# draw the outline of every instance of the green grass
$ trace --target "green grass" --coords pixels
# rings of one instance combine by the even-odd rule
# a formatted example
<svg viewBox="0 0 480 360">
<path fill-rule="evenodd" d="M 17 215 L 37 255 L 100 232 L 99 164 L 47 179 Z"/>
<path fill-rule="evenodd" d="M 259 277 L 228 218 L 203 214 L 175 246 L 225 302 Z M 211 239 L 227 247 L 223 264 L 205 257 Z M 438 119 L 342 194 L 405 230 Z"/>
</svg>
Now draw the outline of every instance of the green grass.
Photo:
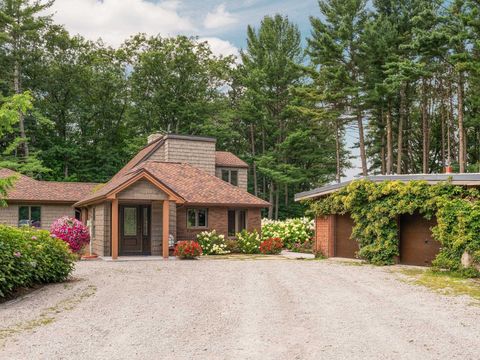
<svg viewBox="0 0 480 360">
<path fill-rule="evenodd" d="M 407 282 L 426 287 L 434 291 L 445 295 L 458 296 L 466 295 L 471 297 L 476 300 L 480 301 L 480 283 L 478 279 L 470 279 L 462 277 L 457 274 L 449 272 L 435 272 L 429 269 L 421 269 L 413 268 L 409 269 L 403 269 L 399 271 L 410 279 Z"/>
</svg>

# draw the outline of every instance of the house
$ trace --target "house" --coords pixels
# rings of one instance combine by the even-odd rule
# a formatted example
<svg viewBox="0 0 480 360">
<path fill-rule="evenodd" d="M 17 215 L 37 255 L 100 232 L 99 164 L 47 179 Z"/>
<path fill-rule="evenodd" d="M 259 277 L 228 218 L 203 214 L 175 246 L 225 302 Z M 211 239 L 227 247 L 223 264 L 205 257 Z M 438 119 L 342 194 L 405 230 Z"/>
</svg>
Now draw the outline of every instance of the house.
<svg viewBox="0 0 480 360">
<path fill-rule="evenodd" d="M 435 218 L 427 220 L 419 213 L 401 215 L 398 220 L 399 228 L 399 263 L 403 264 L 424 266 L 429 265 L 439 251 L 440 245 L 432 236 L 431 228 L 437 224 Z M 314 249 L 327 257 L 355 258 L 359 249 L 357 241 L 351 238 L 352 230 L 354 223 L 349 215 L 332 214 L 324 216 L 316 216 L 315 223 Z M 480 174 L 466 173 L 462 174 L 425 174 L 403 175 L 384 175 L 360 177 L 374 182 L 393 181 L 400 181 L 407 182 L 417 180 L 425 181 L 430 184 L 449 181 L 454 185 L 472 187 L 480 187 Z M 351 181 L 328 185 L 304 192 L 295 195 L 295 201 L 314 200 L 324 197 L 348 185 Z"/>
<path fill-rule="evenodd" d="M 154 134 L 149 136 L 147 145 L 142 149 L 106 184 L 64 183 L 40 181 L 21 176 L 7 196 L 8 207 L 0 209 L 0 222 L 15 225 L 27 222 L 42 228 L 48 228 L 53 220 L 63 215 L 75 216 L 91 225 L 93 252 L 100 256 L 110 256 L 114 259 L 119 256 L 136 255 L 162 255 L 166 258 L 174 242 L 181 240 L 194 240 L 199 232 L 213 229 L 227 237 L 234 237 L 236 233 L 244 229 L 261 231 L 261 208 L 269 207 L 269 203 L 248 193 L 247 188 L 248 165 L 232 153 L 216 151 L 216 139 L 196 136 Z M 4 169 L 0 175 L 8 175 L 9 170 Z"/>
</svg>

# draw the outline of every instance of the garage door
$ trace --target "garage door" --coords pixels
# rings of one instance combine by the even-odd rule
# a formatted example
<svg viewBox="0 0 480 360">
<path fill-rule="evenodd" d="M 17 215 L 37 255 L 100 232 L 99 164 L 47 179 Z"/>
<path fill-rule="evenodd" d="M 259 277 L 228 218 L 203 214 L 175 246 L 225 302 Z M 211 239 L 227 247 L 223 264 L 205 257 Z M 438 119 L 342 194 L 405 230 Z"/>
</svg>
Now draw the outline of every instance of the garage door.
<svg viewBox="0 0 480 360">
<path fill-rule="evenodd" d="M 411 215 L 403 215 L 400 220 L 400 262 L 403 264 L 423 266 L 429 266 L 436 256 L 440 248 L 440 244 L 433 239 L 430 228 L 436 225 L 436 219 L 428 220 L 419 214 L 415 214 Z"/>
<path fill-rule="evenodd" d="M 336 215 L 335 238 L 335 256 L 338 257 L 351 258 L 355 258 L 356 253 L 359 249 L 358 244 L 355 240 L 350 239 L 351 234 L 354 223 L 350 216 L 348 215 Z"/>
</svg>

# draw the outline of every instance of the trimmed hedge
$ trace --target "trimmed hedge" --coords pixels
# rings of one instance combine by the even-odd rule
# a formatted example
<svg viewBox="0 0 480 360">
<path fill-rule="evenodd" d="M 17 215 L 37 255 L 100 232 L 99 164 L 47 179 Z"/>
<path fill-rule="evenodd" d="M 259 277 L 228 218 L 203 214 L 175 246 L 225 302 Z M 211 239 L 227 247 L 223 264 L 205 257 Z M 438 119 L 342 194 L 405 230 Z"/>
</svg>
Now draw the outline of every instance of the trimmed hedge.
<svg viewBox="0 0 480 360">
<path fill-rule="evenodd" d="M 8 296 L 17 289 L 21 287 L 29 287 L 36 284 L 49 283 L 65 281 L 74 268 L 75 257 L 70 251 L 67 244 L 59 239 L 52 237 L 48 231 L 26 227 L 18 228 L 4 225 L 0 225 L 0 298 Z"/>
</svg>

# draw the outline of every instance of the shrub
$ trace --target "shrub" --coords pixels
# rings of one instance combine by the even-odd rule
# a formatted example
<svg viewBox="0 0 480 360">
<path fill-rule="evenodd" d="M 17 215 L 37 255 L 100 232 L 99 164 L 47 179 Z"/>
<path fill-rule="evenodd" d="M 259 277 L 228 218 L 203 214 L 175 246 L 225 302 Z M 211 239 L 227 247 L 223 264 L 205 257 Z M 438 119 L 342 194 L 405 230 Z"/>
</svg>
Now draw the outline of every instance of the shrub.
<svg viewBox="0 0 480 360">
<path fill-rule="evenodd" d="M 281 239 L 279 238 L 270 238 L 265 240 L 260 243 L 260 252 L 263 254 L 279 254 L 281 251 L 283 247 L 283 243 Z"/>
<path fill-rule="evenodd" d="M 291 249 L 292 250 L 296 252 L 305 253 L 312 253 L 313 251 L 313 242 L 310 240 L 303 243 L 294 243 Z"/>
<path fill-rule="evenodd" d="M 89 244 L 90 238 L 89 231 L 87 227 L 81 222 L 77 219 L 65 216 L 55 220 L 51 226 L 50 231 L 52 235 L 66 242 L 69 246 L 73 253 L 77 253 L 81 251 L 85 245 Z"/>
<path fill-rule="evenodd" d="M 207 231 L 202 232 L 197 235 L 197 240 L 201 247 L 204 255 L 216 255 L 225 254 L 229 253 L 225 239 L 225 236 L 217 233 L 215 229 L 209 232 Z"/>
<path fill-rule="evenodd" d="M 231 239 L 227 239 L 226 242 L 226 251 L 228 251 L 230 253 L 241 253 L 237 240 Z"/>
<path fill-rule="evenodd" d="M 180 258 L 181 259 L 193 259 L 201 255 L 202 253 L 202 249 L 198 242 L 194 241 L 180 241 L 175 245 L 174 255 Z"/>
<path fill-rule="evenodd" d="M 307 218 L 297 218 L 293 219 L 289 219 L 282 221 L 278 221 L 266 219 L 262 219 L 262 238 L 266 239 L 271 238 L 280 238 L 288 249 L 293 249 L 296 244 L 304 244 L 312 239 L 314 232 L 314 221 Z"/>
<path fill-rule="evenodd" d="M 244 230 L 241 232 L 236 234 L 237 241 L 238 247 L 241 253 L 251 254 L 255 254 L 259 252 L 261 238 L 257 231 L 251 232 Z"/>
<path fill-rule="evenodd" d="M 20 287 L 29 287 L 36 284 L 48 283 L 65 281 L 74 268 L 74 257 L 70 251 L 68 245 L 64 242 L 51 236 L 49 232 L 28 227 L 23 227 L 19 228 L 2 225 L 0 225 L 0 297 L 6 297 Z"/>
</svg>

